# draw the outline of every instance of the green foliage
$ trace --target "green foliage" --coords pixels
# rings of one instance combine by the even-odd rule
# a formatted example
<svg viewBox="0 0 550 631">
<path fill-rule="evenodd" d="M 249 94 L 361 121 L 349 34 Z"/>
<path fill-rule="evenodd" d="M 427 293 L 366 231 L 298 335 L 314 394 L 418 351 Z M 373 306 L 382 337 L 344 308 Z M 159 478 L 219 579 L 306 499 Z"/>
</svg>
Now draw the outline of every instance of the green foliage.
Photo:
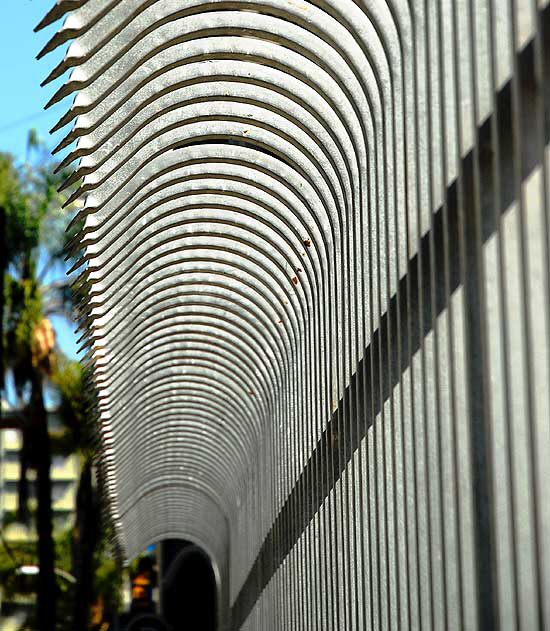
<svg viewBox="0 0 550 631">
<path fill-rule="evenodd" d="M 58 353 L 54 371 L 51 378 L 52 382 L 56 387 L 59 397 L 59 404 L 58 413 L 69 433 L 73 451 L 77 449 L 89 456 L 93 450 L 93 442 L 90 434 L 87 417 L 88 406 L 84 381 L 85 377 L 85 370 L 79 362 L 69 360 L 62 355 Z"/>
<path fill-rule="evenodd" d="M 34 566 L 38 565 L 37 541 L 23 541 L 7 542 L 3 539 L 0 548 L 0 582 L 3 588 L 5 600 L 12 598 L 17 594 L 33 592 L 35 588 L 35 577 L 23 577 L 16 571 L 23 565 Z M 71 569 L 71 548 L 72 534 L 70 530 L 58 536 L 55 541 L 55 567 L 70 573 Z M 59 578 L 58 587 L 62 593 L 67 593 L 69 586 L 66 580 Z"/>
<path fill-rule="evenodd" d="M 58 193 L 57 189 L 63 180 L 64 174 L 53 175 L 53 166 L 49 160 L 43 160 L 37 164 L 18 165 L 10 154 L 0 153 L 0 205 L 5 211 L 5 262 L 8 267 L 13 266 L 19 270 L 24 260 L 37 255 L 36 251 L 39 245 L 44 246 L 52 258 L 61 258 L 66 240 L 65 233 L 68 211 L 62 208 L 66 198 L 64 194 Z"/>
<path fill-rule="evenodd" d="M 121 595 L 122 591 L 122 574 L 121 569 L 113 558 L 105 558 L 102 554 L 98 559 L 98 564 L 95 575 L 95 586 L 96 598 L 102 598 L 106 612 L 110 613 L 111 615 L 116 613 L 120 610 L 122 603 Z"/>
<path fill-rule="evenodd" d="M 32 363 L 32 340 L 34 330 L 43 317 L 41 296 L 31 270 L 31 277 L 18 278 L 9 274 L 5 275 L 4 288 L 3 338 L 2 342 L 5 360 L 8 368 L 12 370 L 17 394 L 21 397 L 24 386 L 31 379 Z"/>
<path fill-rule="evenodd" d="M 72 542 L 73 534 L 72 529 L 69 529 L 62 534 L 57 535 L 55 542 L 56 567 L 70 573 L 71 572 L 72 558 Z"/>
<path fill-rule="evenodd" d="M 15 568 L 24 565 L 35 565 L 37 562 L 36 542 L 10 542 L 8 545 L 4 540 L 0 548 L 0 581 L 3 585 L 6 577 L 14 572 Z"/>
<path fill-rule="evenodd" d="M 11 155 L 0 152 L 0 202 L 5 222 L 5 233 L 3 237 L 3 291 L 4 297 L 2 350 L 5 361 L 4 368 L 12 371 L 18 396 L 22 397 L 24 387 L 32 378 L 32 344 L 34 330 L 43 317 L 43 302 L 37 270 L 43 225 L 53 205 L 60 206 L 59 199 L 54 200 L 55 185 L 39 170 L 45 167 L 18 166 Z M 31 138 L 31 145 L 37 141 Z"/>
<path fill-rule="evenodd" d="M 5 261 L 8 266 L 13 265 L 18 266 L 22 258 L 38 246 L 40 235 L 41 212 L 42 208 L 37 208 L 31 203 L 23 173 L 15 165 L 14 159 L 10 154 L 0 153 L 0 207 L 4 209 L 5 215 Z"/>
<path fill-rule="evenodd" d="M 67 176 L 66 172 L 55 174 L 53 167 L 36 132 L 31 132 L 28 137 L 27 162 L 19 166 L 9 154 L 0 153 L 0 204 L 5 224 L 1 275 L 4 296 L 2 348 L 5 369 L 12 372 L 21 404 L 25 404 L 25 387 L 32 380 L 33 372 L 42 369 L 41 379 L 45 370 L 44 365 L 36 363 L 37 327 L 43 327 L 44 318 L 53 313 L 69 316 L 71 299 L 66 278 L 45 284 L 48 273 L 60 268 L 68 238 L 72 238 L 79 227 L 78 222 L 67 236 L 64 229 L 70 219 L 71 209 L 62 209 L 67 195 L 56 191 Z M 58 413 L 66 429 L 51 437 L 52 453 L 79 453 L 89 472 L 94 454 L 94 442 L 87 418 L 86 373 L 78 362 L 71 361 L 58 352 L 53 367 L 48 365 L 47 374 L 59 398 Z M 121 571 L 116 562 L 108 553 L 108 532 L 101 532 L 99 545 L 93 549 L 94 597 L 102 600 L 107 615 L 116 612 L 120 605 Z M 36 565 L 38 561 L 36 543 L 9 543 L 0 537 L 0 579 L 7 595 L 35 589 L 32 577 L 23 577 L 15 570 L 22 565 Z M 75 553 L 87 543 L 78 539 L 79 522 L 76 518 L 74 528 L 55 540 L 55 567 L 70 573 L 75 561 Z M 58 578 L 58 630 L 70 629 L 77 589 L 69 582 Z M 98 502 L 81 502 L 80 517 L 93 515 Z M 26 447 L 34 449 L 32 432 L 27 431 L 24 436 Z M 5 514 L 4 524 L 8 525 L 10 518 Z M 35 624 L 31 617 L 26 625 Z M 72 254 L 78 256 L 77 246 Z"/>
</svg>

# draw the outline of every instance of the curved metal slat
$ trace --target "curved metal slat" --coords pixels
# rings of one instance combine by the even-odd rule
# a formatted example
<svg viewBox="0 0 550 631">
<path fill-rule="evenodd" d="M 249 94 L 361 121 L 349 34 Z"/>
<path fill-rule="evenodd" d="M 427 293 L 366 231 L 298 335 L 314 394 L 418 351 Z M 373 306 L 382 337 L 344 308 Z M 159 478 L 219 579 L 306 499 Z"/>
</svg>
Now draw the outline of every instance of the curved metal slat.
<svg viewBox="0 0 550 631">
<path fill-rule="evenodd" d="M 132 557 L 151 542 L 177 536 L 195 540 L 212 556 L 219 582 L 222 626 L 237 629 L 474 629 L 550 628 L 549 502 L 543 491 L 549 470 L 550 236 L 547 197 L 548 43 L 550 19 L 547 3 L 530 0 L 464 0 L 440 3 L 408 0 L 59 0 L 37 28 L 67 17 L 39 56 L 73 40 L 45 84 L 71 71 L 47 105 L 76 95 L 55 129 L 73 124 L 55 151 L 69 150 L 58 169 L 76 164 L 64 187 L 77 187 L 68 200 L 83 202 L 74 219 L 84 224 L 71 249 L 81 252 L 79 316 L 96 399 L 94 410 L 103 442 L 102 474 L 119 545 Z"/>
</svg>

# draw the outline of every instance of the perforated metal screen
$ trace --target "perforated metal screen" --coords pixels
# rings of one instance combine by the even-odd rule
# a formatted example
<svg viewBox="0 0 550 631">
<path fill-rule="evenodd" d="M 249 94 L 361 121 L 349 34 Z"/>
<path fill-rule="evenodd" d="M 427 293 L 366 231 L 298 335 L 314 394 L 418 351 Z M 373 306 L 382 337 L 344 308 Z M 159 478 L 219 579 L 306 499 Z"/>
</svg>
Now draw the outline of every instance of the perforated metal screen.
<svg viewBox="0 0 550 631">
<path fill-rule="evenodd" d="M 86 342 L 96 384 L 108 495 L 120 545 L 130 558 L 151 542 L 178 536 L 198 543 L 211 554 L 219 579 L 222 627 L 237 630 L 429 630 L 550 629 L 550 316 L 548 187 L 550 8 L 534 0 L 60 0 L 40 26 L 67 16 L 45 52 L 72 39 L 65 58 L 49 78 L 73 69 L 50 103 L 76 93 L 59 125 L 73 125 L 61 147 L 77 141 L 65 163 L 78 160 L 71 183 L 82 177 L 80 210 Z"/>
</svg>

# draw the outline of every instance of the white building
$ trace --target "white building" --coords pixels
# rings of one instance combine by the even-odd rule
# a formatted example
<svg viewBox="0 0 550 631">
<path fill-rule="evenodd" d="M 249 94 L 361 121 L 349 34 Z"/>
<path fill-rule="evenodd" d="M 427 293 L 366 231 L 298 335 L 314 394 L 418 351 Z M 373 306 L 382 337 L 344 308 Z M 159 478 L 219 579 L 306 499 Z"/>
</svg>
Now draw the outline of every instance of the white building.
<svg viewBox="0 0 550 631">
<path fill-rule="evenodd" d="M 2 409 L 2 429 L 0 429 L 0 524 L 4 540 L 8 543 L 36 541 L 37 537 L 36 529 L 32 517 L 30 527 L 13 521 L 12 517 L 17 510 L 18 502 L 18 483 L 20 471 L 20 450 L 22 446 L 22 431 L 16 428 L 16 421 L 10 428 L 10 417 L 14 417 L 16 413 L 8 409 L 4 402 Z M 79 475 L 79 460 L 77 455 L 63 456 L 52 455 L 51 469 L 54 536 L 68 530 L 73 526 Z M 28 597 L 22 597 L 9 608 L 9 615 L 3 615 L 7 607 L 0 608 L 0 628 L 4 631 L 17 630 L 24 619 L 29 606 Z M 30 468 L 27 474 L 29 482 L 29 508 L 32 516 L 36 508 L 36 497 L 35 488 L 36 472 Z M 49 430 L 53 432 L 60 429 L 60 423 L 54 411 L 48 411 Z"/>
</svg>

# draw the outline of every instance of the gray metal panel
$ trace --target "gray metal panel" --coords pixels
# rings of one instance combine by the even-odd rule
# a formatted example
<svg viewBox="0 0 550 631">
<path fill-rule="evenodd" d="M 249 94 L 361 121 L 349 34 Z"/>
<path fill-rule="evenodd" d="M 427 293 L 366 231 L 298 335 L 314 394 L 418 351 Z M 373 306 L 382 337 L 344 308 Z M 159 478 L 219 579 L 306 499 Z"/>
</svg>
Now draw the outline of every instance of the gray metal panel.
<svg viewBox="0 0 550 631">
<path fill-rule="evenodd" d="M 73 144 L 64 165 L 79 160 L 66 185 L 77 183 L 83 226 L 74 248 L 81 249 L 84 340 L 97 394 L 96 413 L 102 436 L 105 485 L 119 543 L 130 558 L 154 540 L 179 536 L 202 544 L 216 564 L 223 604 L 222 624 L 233 629 L 454 629 L 550 629 L 550 503 L 545 485 L 550 478 L 550 241 L 548 189 L 550 9 L 536 0 L 459 0 L 439 3 L 420 0 L 60 0 L 39 26 L 67 17 L 41 55 L 73 39 L 63 60 L 46 82 L 71 69 L 69 79 L 48 103 L 77 94 L 58 126 L 73 125 L 57 150 Z"/>
</svg>

